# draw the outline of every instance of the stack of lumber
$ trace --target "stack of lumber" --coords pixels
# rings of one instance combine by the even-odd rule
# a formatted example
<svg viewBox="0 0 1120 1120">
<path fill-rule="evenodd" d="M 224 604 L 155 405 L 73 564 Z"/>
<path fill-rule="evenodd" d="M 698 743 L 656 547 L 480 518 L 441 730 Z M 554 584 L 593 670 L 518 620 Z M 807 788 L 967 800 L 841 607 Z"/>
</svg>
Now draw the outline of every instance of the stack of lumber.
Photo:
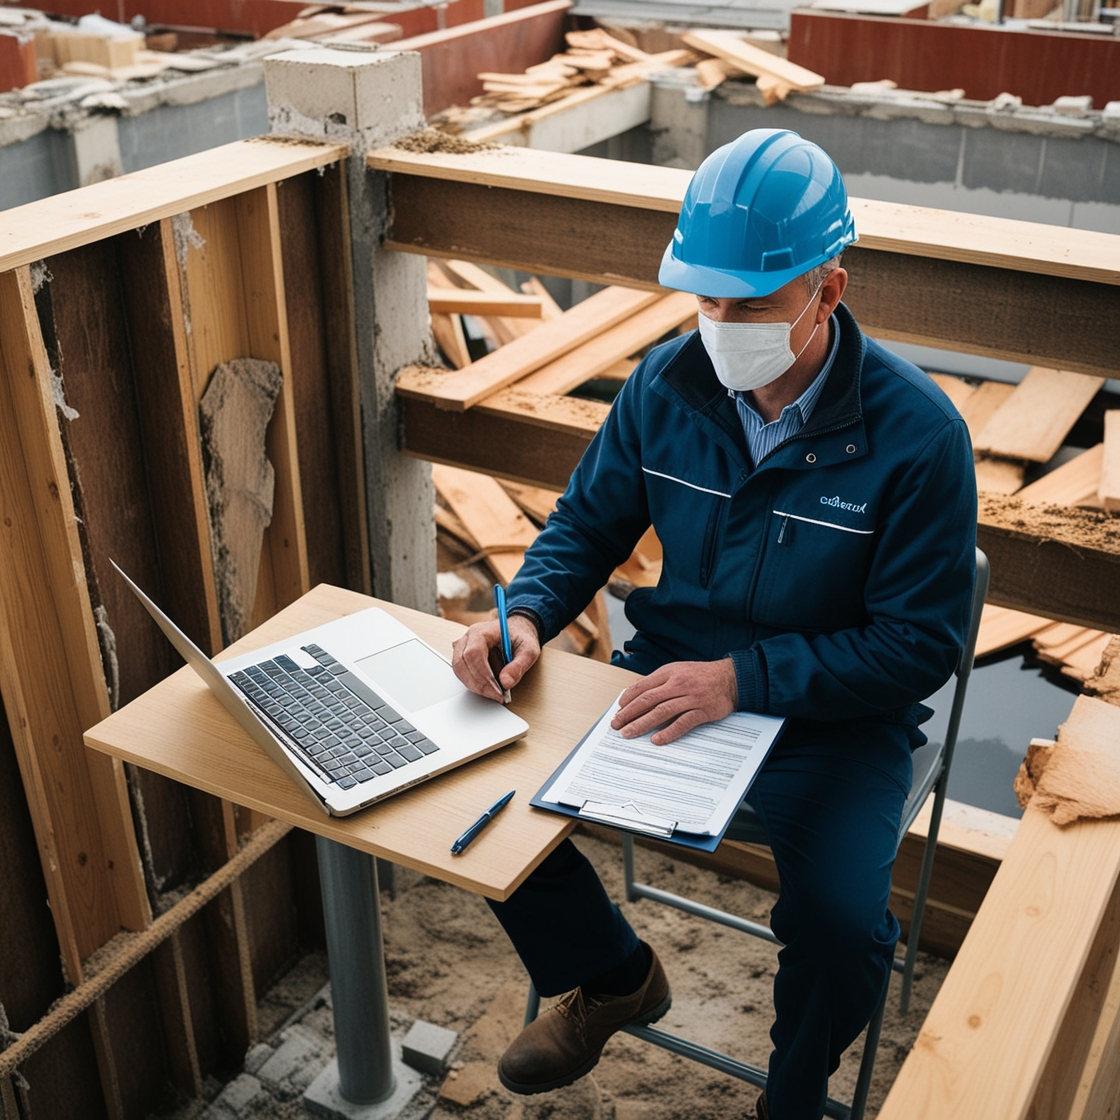
<svg viewBox="0 0 1120 1120">
<path fill-rule="evenodd" d="M 578 92 L 580 100 L 644 81 L 658 71 L 691 63 L 696 59 L 691 51 L 680 49 L 650 54 L 614 38 L 600 29 L 566 33 L 567 50 L 518 74 L 483 72 L 478 75 L 483 84 L 484 94 L 471 100 L 472 106 L 496 109 L 505 114 L 518 114 L 538 109 L 550 103 L 569 99 Z"/>
<path fill-rule="evenodd" d="M 437 490 L 436 521 L 443 549 L 454 555 L 454 541 L 466 547 L 471 553 L 453 566 L 460 574 L 480 560 L 485 564 L 493 578 L 506 587 L 523 562 L 525 551 L 532 542 L 559 495 L 533 488 L 504 484 L 482 474 L 435 463 L 432 476 Z M 604 594 L 600 590 L 592 602 L 551 644 L 562 649 L 605 662 L 611 660 L 612 644 Z M 493 615 L 489 608 L 491 580 L 480 580 L 462 581 L 468 594 L 459 599 L 440 597 L 441 615 L 468 624 Z M 538 514 L 532 521 L 520 502 Z"/>
<path fill-rule="evenodd" d="M 767 105 L 785 99 L 790 92 L 815 90 L 824 85 L 825 77 L 753 44 L 735 31 L 715 29 L 695 29 L 683 33 L 682 38 L 686 45 L 708 56 L 696 66 L 701 84 L 708 89 L 714 88 L 728 78 L 754 77 L 759 91 Z"/>
<path fill-rule="evenodd" d="M 1106 412 L 1106 442 L 1081 452 L 1024 487 L 1027 465 L 1050 462 L 1103 384 L 1102 378 L 1035 366 L 1018 386 L 990 381 L 974 385 L 956 377 L 935 373 L 930 376 L 948 395 L 968 425 L 975 451 L 978 488 L 983 491 L 1017 495 L 1032 504 L 1107 509 L 1110 500 L 1120 509 L 1120 413 Z M 988 605 L 984 609 L 976 655 L 985 656 L 1030 640 L 1038 660 L 1058 668 L 1063 675 L 1082 683 L 1095 672 L 1110 636 L 1101 631 L 1042 618 L 1014 610 Z M 1106 460 L 1114 473 L 1105 474 Z"/>
<path fill-rule="evenodd" d="M 429 304 L 434 335 L 449 364 L 461 373 L 417 380 L 406 374 L 397 388 L 406 393 L 436 396 L 443 408 L 466 409 L 511 385 L 535 397 L 564 395 L 592 378 L 626 378 L 643 350 L 667 333 L 692 325 L 696 315 L 695 298 L 682 293 L 661 294 L 609 286 L 564 313 L 537 278 L 529 279 L 518 294 L 487 270 L 469 261 L 428 261 Z M 433 468 L 437 494 L 436 518 L 442 561 L 463 578 L 444 584 L 455 593 L 440 597 L 443 615 L 468 624 L 488 615 L 489 582 L 479 579 L 474 565 L 485 564 L 493 578 L 506 585 L 521 566 L 525 550 L 556 505 L 559 493 L 438 464 Z M 606 660 L 612 648 L 602 592 L 557 640 L 567 650 Z M 634 587 L 655 585 L 661 571 L 661 548 L 651 529 L 610 581 L 611 590 L 623 599 Z M 468 315 L 487 341 L 491 353 L 472 363 L 461 316 Z"/>
</svg>

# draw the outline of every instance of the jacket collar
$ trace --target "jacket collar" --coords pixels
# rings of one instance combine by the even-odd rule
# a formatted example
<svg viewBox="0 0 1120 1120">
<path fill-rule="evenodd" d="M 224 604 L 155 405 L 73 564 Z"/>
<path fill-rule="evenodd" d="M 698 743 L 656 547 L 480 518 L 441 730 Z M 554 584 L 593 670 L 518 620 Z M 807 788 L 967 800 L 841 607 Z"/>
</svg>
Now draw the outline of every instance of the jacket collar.
<svg viewBox="0 0 1120 1120">
<path fill-rule="evenodd" d="M 719 381 L 698 333 L 694 331 L 660 373 L 659 379 L 675 393 L 687 408 L 711 420 L 724 435 L 731 438 L 740 455 L 746 456 L 745 439 L 737 412 L 726 388 Z M 811 435 L 817 432 L 860 422 L 862 418 L 860 386 L 866 341 L 855 319 L 844 304 L 840 302 L 835 311 L 840 327 L 840 344 L 834 363 L 813 413 L 800 434 Z"/>
</svg>

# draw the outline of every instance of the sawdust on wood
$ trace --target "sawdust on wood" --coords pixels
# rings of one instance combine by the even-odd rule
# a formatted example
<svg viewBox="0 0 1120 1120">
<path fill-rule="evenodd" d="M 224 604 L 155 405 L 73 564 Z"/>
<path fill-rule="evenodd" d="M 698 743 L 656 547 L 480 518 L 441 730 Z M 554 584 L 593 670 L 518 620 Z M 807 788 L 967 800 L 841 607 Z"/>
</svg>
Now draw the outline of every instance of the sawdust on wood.
<svg viewBox="0 0 1120 1120">
<path fill-rule="evenodd" d="M 1009 530 L 1031 536 L 1053 540 L 1076 547 L 1120 553 L 1120 521 L 1105 513 L 1079 509 L 1058 505 L 1031 505 L 1016 497 L 981 493 L 979 501 L 979 520 L 982 525 Z"/>
<path fill-rule="evenodd" d="M 455 154 L 469 154 L 485 150 L 495 150 L 498 145 L 475 142 L 429 127 L 393 141 L 393 148 L 421 154 L 432 153 Z"/>
</svg>

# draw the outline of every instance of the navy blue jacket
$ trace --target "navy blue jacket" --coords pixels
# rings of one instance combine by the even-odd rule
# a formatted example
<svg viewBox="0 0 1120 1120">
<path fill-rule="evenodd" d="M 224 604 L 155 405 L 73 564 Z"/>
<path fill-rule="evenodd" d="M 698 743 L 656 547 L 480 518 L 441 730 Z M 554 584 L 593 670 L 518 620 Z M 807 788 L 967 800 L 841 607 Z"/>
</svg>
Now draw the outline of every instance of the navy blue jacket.
<svg viewBox="0 0 1120 1120">
<path fill-rule="evenodd" d="M 547 641 L 587 604 L 652 522 L 665 552 L 658 587 L 633 590 L 625 608 L 638 633 L 627 646 L 627 666 L 645 674 L 670 661 L 734 659 L 740 709 L 817 721 L 882 719 L 914 725 L 928 712 L 916 704 L 950 678 L 966 633 L 975 569 L 976 492 L 972 450 L 964 421 L 927 375 L 863 335 L 849 311 L 839 305 L 840 347 L 809 424 L 752 468 L 738 414 L 695 332 L 653 349 L 628 380 L 509 589 L 509 606 L 534 612 Z"/>
</svg>

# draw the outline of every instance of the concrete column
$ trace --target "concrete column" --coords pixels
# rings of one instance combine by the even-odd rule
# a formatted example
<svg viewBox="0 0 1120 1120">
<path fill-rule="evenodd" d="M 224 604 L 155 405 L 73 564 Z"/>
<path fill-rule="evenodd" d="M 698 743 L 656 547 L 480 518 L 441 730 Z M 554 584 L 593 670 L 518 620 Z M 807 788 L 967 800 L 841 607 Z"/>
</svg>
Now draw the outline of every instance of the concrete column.
<svg viewBox="0 0 1120 1120">
<path fill-rule="evenodd" d="M 395 374 L 405 365 L 420 362 L 435 364 L 426 299 L 426 267 L 424 257 L 384 251 L 380 246 L 387 219 L 386 176 L 366 171 L 364 154 L 424 126 L 420 58 L 417 53 L 384 51 L 363 52 L 312 48 L 287 52 L 264 60 L 270 126 L 274 133 L 345 141 L 351 145 L 348 180 L 353 281 L 373 588 L 378 597 L 434 613 L 437 606 L 433 485 L 429 464 L 402 456 L 398 450 L 398 411 L 393 389 Z"/>
<path fill-rule="evenodd" d="M 656 165 L 695 170 L 708 154 L 708 139 L 710 94 L 696 85 L 686 84 L 683 74 L 673 73 L 652 82 L 649 128 L 653 136 L 653 161 Z"/>
<path fill-rule="evenodd" d="M 119 176 L 122 172 L 122 165 L 117 116 L 113 114 L 89 114 L 75 124 L 71 133 L 77 186 L 85 186 Z"/>
</svg>

